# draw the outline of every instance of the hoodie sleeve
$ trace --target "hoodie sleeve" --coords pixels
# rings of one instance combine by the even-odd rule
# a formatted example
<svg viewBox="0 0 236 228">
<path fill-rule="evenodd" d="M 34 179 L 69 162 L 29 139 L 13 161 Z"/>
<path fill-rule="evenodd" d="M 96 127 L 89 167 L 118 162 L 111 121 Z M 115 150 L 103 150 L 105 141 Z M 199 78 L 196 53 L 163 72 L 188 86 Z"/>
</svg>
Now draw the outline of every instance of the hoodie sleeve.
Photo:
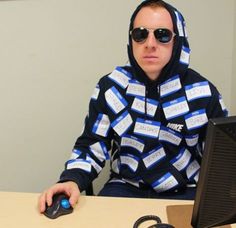
<svg viewBox="0 0 236 228">
<path fill-rule="evenodd" d="M 218 91 L 216 87 L 211 83 L 210 83 L 212 94 L 212 95 L 207 105 L 206 112 L 208 119 L 218 118 L 220 117 L 224 117 L 228 116 L 228 112 L 224 103 L 221 95 Z M 205 140 L 206 142 L 207 125 L 204 125 L 206 126 L 202 128 L 200 136 L 201 140 L 199 141 L 201 142 L 198 146 L 197 150 L 202 154 L 204 150 Z"/>
<path fill-rule="evenodd" d="M 218 91 L 216 87 L 213 84 L 212 86 L 212 100 L 211 98 L 209 105 L 208 103 L 207 115 L 209 119 L 215 118 L 228 116 L 228 111 L 224 103 L 223 99 L 221 95 Z"/>
<path fill-rule="evenodd" d="M 81 192 L 85 190 L 88 186 L 98 175 L 102 169 L 105 165 L 105 161 L 109 159 L 109 151 L 111 147 L 111 141 L 113 132 L 110 127 L 110 121 L 107 112 L 105 98 L 104 94 L 105 90 L 104 85 L 106 84 L 102 78 L 99 82 L 96 87 L 90 101 L 89 105 L 89 109 L 88 113 L 86 117 L 83 131 L 81 135 L 76 141 L 70 158 L 65 164 L 65 169 L 61 174 L 59 182 L 72 181 L 76 182 Z"/>
</svg>

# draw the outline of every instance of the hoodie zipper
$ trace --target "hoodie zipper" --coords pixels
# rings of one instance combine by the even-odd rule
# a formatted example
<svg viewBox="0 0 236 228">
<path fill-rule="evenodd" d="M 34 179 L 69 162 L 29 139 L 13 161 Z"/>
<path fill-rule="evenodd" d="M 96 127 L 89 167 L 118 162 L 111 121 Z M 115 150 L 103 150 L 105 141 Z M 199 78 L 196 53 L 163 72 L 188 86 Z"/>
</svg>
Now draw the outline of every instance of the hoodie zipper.
<svg viewBox="0 0 236 228">
<path fill-rule="evenodd" d="M 155 120 L 160 121 L 161 119 L 160 113 L 161 114 L 160 110 L 161 112 L 160 107 L 161 109 L 160 102 L 160 85 L 156 85 L 157 92 L 157 96 L 158 97 L 154 98 L 158 103 L 156 112 L 155 116 L 158 118 Z M 146 86 L 145 97 L 144 103 L 145 101 L 144 107 L 145 111 L 144 109 L 145 113 L 145 120 L 148 119 L 148 110 L 146 109 L 148 109 L 147 105 L 148 107 L 148 102 L 147 102 L 150 91 L 152 87 L 152 85 L 151 87 L 148 83 Z"/>
</svg>

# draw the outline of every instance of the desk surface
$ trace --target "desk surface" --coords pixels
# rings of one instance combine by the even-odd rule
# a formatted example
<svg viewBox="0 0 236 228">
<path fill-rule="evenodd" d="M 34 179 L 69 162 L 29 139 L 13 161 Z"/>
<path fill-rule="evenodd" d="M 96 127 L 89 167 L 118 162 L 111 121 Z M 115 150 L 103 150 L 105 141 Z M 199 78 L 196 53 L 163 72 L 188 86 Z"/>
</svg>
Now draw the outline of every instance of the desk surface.
<svg viewBox="0 0 236 228">
<path fill-rule="evenodd" d="M 141 216 L 150 214 L 157 215 L 161 218 L 162 222 L 167 222 L 166 209 L 166 205 L 191 204 L 194 202 L 190 201 L 166 200 L 150 199 L 119 198 L 109 197 L 81 196 L 77 205 L 73 213 L 65 216 L 62 216 L 54 220 L 49 219 L 37 212 L 37 202 L 39 194 L 33 193 L 0 192 L 0 200 L 1 204 L 0 213 L 0 226 L 7 228 L 19 228 L 17 227 L 32 228 L 76 228 L 80 227 L 85 228 L 90 228 L 94 227 L 101 228 L 132 228 L 135 221 Z"/>
</svg>

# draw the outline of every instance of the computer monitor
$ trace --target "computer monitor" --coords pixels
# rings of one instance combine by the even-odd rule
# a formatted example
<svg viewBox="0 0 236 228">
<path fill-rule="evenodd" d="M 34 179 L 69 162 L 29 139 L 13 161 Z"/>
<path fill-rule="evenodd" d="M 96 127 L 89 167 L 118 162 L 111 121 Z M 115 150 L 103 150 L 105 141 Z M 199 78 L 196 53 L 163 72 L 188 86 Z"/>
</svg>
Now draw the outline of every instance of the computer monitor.
<svg viewBox="0 0 236 228">
<path fill-rule="evenodd" d="M 229 224 L 236 223 L 236 116 L 228 117 L 218 118 L 209 120 L 207 128 L 207 134 L 199 178 L 196 194 L 193 210 L 191 225 L 195 228 L 206 228 Z"/>
</svg>

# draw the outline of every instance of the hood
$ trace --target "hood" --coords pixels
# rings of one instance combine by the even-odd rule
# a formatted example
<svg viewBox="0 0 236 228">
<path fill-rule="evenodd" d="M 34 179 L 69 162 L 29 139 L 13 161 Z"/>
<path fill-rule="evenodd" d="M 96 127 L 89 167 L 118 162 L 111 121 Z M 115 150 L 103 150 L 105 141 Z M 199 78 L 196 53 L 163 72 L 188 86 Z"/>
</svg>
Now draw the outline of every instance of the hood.
<svg viewBox="0 0 236 228">
<path fill-rule="evenodd" d="M 185 74 L 186 70 L 188 69 L 190 53 L 189 42 L 188 44 L 185 22 L 184 18 L 178 10 L 169 4 L 161 0 L 145 0 L 136 8 L 130 20 L 129 33 L 133 29 L 134 20 L 136 16 L 140 9 L 147 5 L 147 3 L 154 2 L 161 2 L 170 14 L 173 22 L 174 31 L 176 35 L 174 39 L 174 45 L 171 59 L 163 69 L 157 80 L 151 83 L 159 83 L 164 81 L 176 75 L 180 76 Z M 151 82 L 151 81 L 136 61 L 133 55 L 132 44 L 132 39 L 130 33 L 129 35 L 128 52 L 129 62 L 132 67 L 133 73 L 138 79 L 146 84 Z"/>
</svg>

